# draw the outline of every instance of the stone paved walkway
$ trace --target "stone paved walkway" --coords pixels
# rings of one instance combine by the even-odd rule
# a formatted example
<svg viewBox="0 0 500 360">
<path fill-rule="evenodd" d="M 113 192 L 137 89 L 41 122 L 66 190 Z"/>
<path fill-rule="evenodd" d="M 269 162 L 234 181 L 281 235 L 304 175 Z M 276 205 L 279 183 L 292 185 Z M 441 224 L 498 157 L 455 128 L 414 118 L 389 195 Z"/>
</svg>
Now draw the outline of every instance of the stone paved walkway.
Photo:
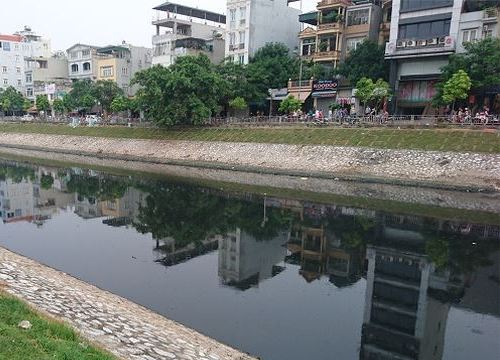
<svg viewBox="0 0 500 360">
<path fill-rule="evenodd" d="M 227 359 L 248 360 L 253 358 L 150 311 L 138 305 L 78 280 L 70 276 L 8 251 L 0 247 L 0 287 L 10 293 L 25 300 L 37 309 L 70 324 L 88 339 L 102 346 L 122 359 L 141 360 L 165 359 L 194 360 L 223 360 Z"/>
</svg>

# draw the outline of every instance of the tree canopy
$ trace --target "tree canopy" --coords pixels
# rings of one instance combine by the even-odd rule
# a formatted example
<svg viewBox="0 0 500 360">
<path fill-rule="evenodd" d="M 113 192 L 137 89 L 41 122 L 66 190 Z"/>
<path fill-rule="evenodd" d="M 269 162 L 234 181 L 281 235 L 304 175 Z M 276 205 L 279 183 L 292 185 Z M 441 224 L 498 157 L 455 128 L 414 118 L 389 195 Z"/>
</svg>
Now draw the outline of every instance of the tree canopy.
<svg viewBox="0 0 500 360">
<path fill-rule="evenodd" d="M 4 90 L 0 89 L 0 109 L 6 113 L 11 113 L 20 112 L 24 110 L 25 104 L 25 99 L 23 95 L 13 87 L 9 87 Z"/>
<path fill-rule="evenodd" d="M 100 104 L 105 112 L 108 113 L 111 111 L 111 105 L 113 101 L 116 97 L 123 96 L 124 94 L 123 90 L 113 81 L 109 80 L 99 80 L 92 86 L 92 90 L 91 92 L 96 101 Z"/>
<path fill-rule="evenodd" d="M 365 41 L 358 45 L 356 49 L 350 51 L 349 55 L 346 59 L 340 66 L 339 73 L 347 78 L 351 84 L 356 84 L 362 77 L 368 77 L 377 79 L 381 78 L 387 81 L 389 76 L 389 66 L 384 57 L 385 50 L 383 46 L 379 46 L 377 43 L 370 41 Z"/>
<path fill-rule="evenodd" d="M 147 117 L 160 125 L 190 124 L 195 125 L 201 124 L 209 117 L 218 111 L 223 92 L 223 81 L 206 55 L 184 56 L 177 59 L 176 63 L 169 67 L 155 66 L 137 73 L 132 82 L 141 86 L 137 96 L 138 100 L 146 110 Z"/>
<path fill-rule="evenodd" d="M 444 84 L 443 91 L 443 100 L 447 103 L 454 103 L 458 100 L 462 100 L 466 99 L 470 90 L 471 86 L 471 81 L 467 73 L 463 70 L 459 70 Z"/>
<path fill-rule="evenodd" d="M 50 103 L 47 96 L 45 95 L 38 95 L 36 98 L 36 106 L 38 111 L 44 111 L 44 112 L 50 109 Z"/>
<path fill-rule="evenodd" d="M 500 84 L 500 39 L 496 38 L 487 38 L 480 41 L 464 43 L 466 53 L 460 54 L 452 54 L 449 59 L 449 64 L 442 68 L 442 73 L 441 80 L 436 87 L 437 92 L 433 102 L 436 104 L 443 104 L 443 99 L 444 85 L 452 78 L 454 74 L 461 70 L 465 71 L 468 75 L 471 81 L 471 89 L 479 89 Z"/>
</svg>

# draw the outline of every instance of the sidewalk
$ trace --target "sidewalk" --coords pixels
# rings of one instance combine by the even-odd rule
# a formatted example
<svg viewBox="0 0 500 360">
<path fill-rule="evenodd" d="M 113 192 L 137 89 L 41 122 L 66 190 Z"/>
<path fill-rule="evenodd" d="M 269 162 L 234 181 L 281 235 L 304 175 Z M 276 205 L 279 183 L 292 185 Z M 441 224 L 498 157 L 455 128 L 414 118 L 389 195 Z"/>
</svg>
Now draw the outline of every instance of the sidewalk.
<svg viewBox="0 0 500 360">
<path fill-rule="evenodd" d="M 139 360 L 175 359 L 186 360 L 251 360 L 250 356 L 246 355 L 131 302 L 85 283 L 70 276 L 13 253 L 0 247 L 0 286 L 7 292 L 24 300 L 41 312 L 66 322 L 72 326 L 84 336 L 122 359 Z"/>
</svg>

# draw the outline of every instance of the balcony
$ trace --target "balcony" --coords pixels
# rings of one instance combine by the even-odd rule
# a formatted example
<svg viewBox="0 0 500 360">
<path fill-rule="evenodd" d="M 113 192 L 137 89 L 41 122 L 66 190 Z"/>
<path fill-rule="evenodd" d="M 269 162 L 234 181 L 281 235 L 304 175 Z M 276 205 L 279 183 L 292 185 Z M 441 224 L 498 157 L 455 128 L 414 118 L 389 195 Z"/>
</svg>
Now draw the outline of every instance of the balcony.
<svg viewBox="0 0 500 360">
<path fill-rule="evenodd" d="M 318 33 L 333 32 L 340 32 L 342 29 L 343 28 L 342 23 L 338 22 L 333 22 L 335 23 L 324 23 L 319 25 L 318 28 Z"/>
<path fill-rule="evenodd" d="M 494 8 L 488 8 L 484 10 L 483 15 L 483 19 L 486 20 L 492 20 L 496 21 L 499 15 L 499 13 L 498 9 L 493 7 Z"/>
<path fill-rule="evenodd" d="M 340 60 L 341 53 L 337 50 L 332 50 L 334 51 L 321 51 L 314 54 L 313 59 L 316 61 Z"/>
<path fill-rule="evenodd" d="M 302 81 L 294 80 L 290 80 L 288 83 L 288 90 L 289 92 L 303 90 L 311 91 L 313 84 L 313 80 L 300 80 Z"/>
</svg>

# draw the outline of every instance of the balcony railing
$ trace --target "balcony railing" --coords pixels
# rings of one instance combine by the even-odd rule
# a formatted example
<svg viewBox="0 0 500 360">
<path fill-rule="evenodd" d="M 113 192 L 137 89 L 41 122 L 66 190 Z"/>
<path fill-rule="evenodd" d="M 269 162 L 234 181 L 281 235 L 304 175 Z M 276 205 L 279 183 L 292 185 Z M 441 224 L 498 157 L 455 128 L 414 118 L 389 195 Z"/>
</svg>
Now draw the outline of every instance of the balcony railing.
<svg viewBox="0 0 500 360">
<path fill-rule="evenodd" d="M 485 19 L 496 18 L 498 15 L 498 10 L 495 8 L 488 8 L 484 10 L 483 17 Z"/>
<path fill-rule="evenodd" d="M 333 23 L 328 23 L 320 24 L 318 27 L 318 31 L 331 30 L 336 30 L 340 31 L 342 27 L 340 22 L 337 22 Z"/>
<path fill-rule="evenodd" d="M 331 50 L 333 51 L 322 51 L 318 52 L 314 55 L 314 59 L 317 60 L 319 60 L 329 58 L 339 59 L 340 57 L 340 51 L 336 50 Z"/>
<path fill-rule="evenodd" d="M 314 80 L 300 80 L 302 81 L 296 80 L 290 80 L 288 83 L 288 90 L 291 91 L 301 88 L 302 89 L 312 89 L 313 81 Z"/>
</svg>

